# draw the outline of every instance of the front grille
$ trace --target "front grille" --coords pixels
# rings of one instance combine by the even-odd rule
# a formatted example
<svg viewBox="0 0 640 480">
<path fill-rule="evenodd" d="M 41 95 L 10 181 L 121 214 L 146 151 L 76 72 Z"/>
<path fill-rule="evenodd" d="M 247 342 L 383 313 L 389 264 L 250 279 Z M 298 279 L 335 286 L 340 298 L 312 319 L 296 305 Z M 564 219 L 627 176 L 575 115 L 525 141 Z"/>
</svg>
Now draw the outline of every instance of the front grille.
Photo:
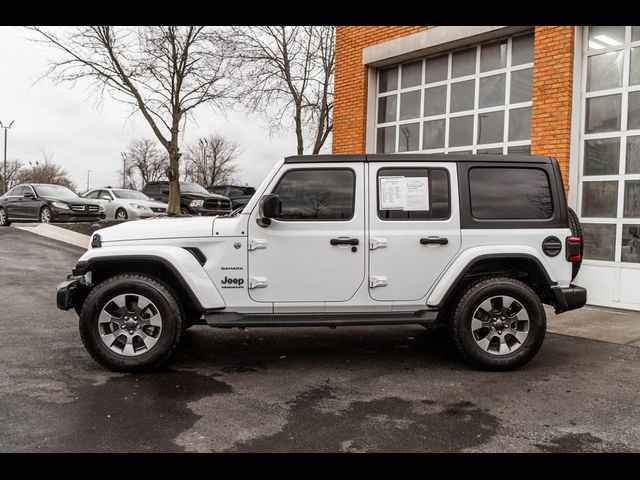
<svg viewBox="0 0 640 480">
<path fill-rule="evenodd" d="M 94 213 L 99 211 L 99 207 L 100 206 L 96 205 L 71 204 L 70 206 L 73 211 L 82 212 L 87 212 Z"/>
<path fill-rule="evenodd" d="M 160 207 L 151 207 L 151 210 L 154 212 L 158 213 L 165 212 L 166 210 L 166 208 Z"/>
<path fill-rule="evenodd" d="M 210 210 L 230 210 L 230 201 L 226 199 L 209 199 L 204 201 L 204 208 Z"/>
</svg>

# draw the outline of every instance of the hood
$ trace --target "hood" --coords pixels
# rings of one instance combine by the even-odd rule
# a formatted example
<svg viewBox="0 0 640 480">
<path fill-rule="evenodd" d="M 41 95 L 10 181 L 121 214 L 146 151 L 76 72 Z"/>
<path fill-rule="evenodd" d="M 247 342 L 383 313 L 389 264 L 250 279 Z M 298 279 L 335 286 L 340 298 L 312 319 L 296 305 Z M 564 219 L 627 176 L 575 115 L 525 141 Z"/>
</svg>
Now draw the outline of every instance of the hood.
<svg viewBox="0 0 640 480">
<path fill-rule="evenodd" d="M 218 194 L 214 194 L 208 193 L 209 194 L 201 193 L 185 192 L 181 192 L 180 195 L 183 198 L 190 199 L 188 200 L 201 199 L 206 199 L 215 198 L 222 199 L 226 199 L 228 198 Z"/>
<path fill-rule="evenodd" d="M 211 237 L 214 217 L 161 217 L 127 222 L 101 229 L 96 232 L 100 234 L 103 245 L 107 242 L 144 240 L 170 238 L 178 238 Z"/>
<path fill-rule="evenodd" d="M 80 197 L 76 199 L 61 199 L 57 197 L 47 196 L 41 196 L 40 198 L 49 201 L 55 201 L 62 202 L 67 204 L 90 205 L 101 205 L 100 201 Z"/>
</svg>

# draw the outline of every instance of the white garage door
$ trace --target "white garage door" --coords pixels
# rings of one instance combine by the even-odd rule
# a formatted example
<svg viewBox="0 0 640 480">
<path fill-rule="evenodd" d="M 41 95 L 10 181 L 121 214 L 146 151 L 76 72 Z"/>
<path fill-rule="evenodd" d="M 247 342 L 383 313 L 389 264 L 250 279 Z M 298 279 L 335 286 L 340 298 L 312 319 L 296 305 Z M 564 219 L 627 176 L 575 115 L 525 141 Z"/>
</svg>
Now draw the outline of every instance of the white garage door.
<svg viewBox="0 0 640 480">
<path fill-rule="evenodd" d="M 614 307 L 640 309 L 640 26 L 592 26 L 583 28 L 583 44 L 580 155 L 577 210 L 585 229 L 585 259 L 576 283 L 586 287 L 589 293 L 588 303 Z"/>
</svg>

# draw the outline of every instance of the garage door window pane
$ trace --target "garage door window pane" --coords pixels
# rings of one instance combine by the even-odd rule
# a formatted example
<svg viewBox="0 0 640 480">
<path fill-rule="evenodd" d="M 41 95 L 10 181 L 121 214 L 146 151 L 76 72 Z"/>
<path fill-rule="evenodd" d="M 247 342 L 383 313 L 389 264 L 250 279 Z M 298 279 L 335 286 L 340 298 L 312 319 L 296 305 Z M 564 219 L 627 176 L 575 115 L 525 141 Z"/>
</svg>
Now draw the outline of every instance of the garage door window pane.
<svg viewBox="0 0 640 480">
<path fill-rule="evenodd" d="M 448 76 L 448 55 L 443 55 L 431 58 L 426 60 L 426 83 L 432 83 L 446 80 Z"/>
<path fill-rule="evenodd" d="M 401 94 L 400 115 L 400 120 L 410 119 L 420 117 L 421 91 L 419 90 Z"/>
<path fill-rule="evenodd" d="M 478 144 L 498 143 L 503 141 L 504 133 L 504 111 L 500 111 L 496 112 L 491 112 L 478 114 Z"/>
<path fill-rule="evenodd" d="M 404 124 L 399 126 L 399 143 L 398 147 L 400 152 L 415 151 L 419 150 L 419 135 L 420 123 L 413 123 L 411 124 Z"/>
<path fill-rule="evenodd" d="M 622 230 L 621 260 L 624 262 L 640 263 L 640 224 L 624 224 Z"/>
<path fill-rule="evenodd" d="M 625 181 L 624 216 L 626 218 L 640 218 L 640 180 L 632 180 L 628 181 Z"/>
<path fill-rule="evenodd" d="M 618 174 L 619 168 L 620 141 L 618 137 L 613 139 L 609 139 L 589 140 L 585 141 L 584 166 L 584 175 L 609 175 Z"/>
<path fill-rule="evenodd" d="M 514 146 L 508 147 L 508 150 L 507 150 L 509 154 L 522 155 L 530 155 L 530 146 L 528 145 L 525 145 L 521 146 Z"/>
<path fill-rule="evenodd" d="M 516 103 L 530 101 L 532 100 L 532 69 L 528 69 L 513 71 L 511 75 L 510 103 Z"/>
<path fill-rule="evenodd" d="M 379 93 L 396 90 L 398 87 L 398 67 L 392 67 L 392 68 L 381 70 L 379 74 Z"/>
<path fill-rule="evenodd" d="M 589 26 L 589 45 L 590 49 L 608 48 L 608 47 L 620 45 L 624 42 L 625 30 L 625 26 Z"/>
<path fill-rule="evenodd" d="M 505 85 L 506 75 L 504 74 L 480 78 L 479 93 L 479 107 L 481 108 L 501 105 L 505 105 Z"/>
<path fill-rule="evenodd" d="M 395 151 L 395 126 L 390 127 L 377 128 L 377 153 L 391 153 Z"/>
<path fill-rule="evenodd" d="M 628 124 L 627 129 L 640 129 L 640 92 L 630 92 L 628 96 Z"/>
<path fill-rule="evenodd" d="M 640 84 L 640 47 L 631 49 L 630 64 L 630 72 L 629 85 L 635 85 Z"/>
<path fill-rule="evenodd" d="M 470 110 L 474 109 L 475 84 L 475 80 L 470 80 L 468 81 L 453 83 L 451 86 L 450 112 L 456 112 Z"/>
<path fill-rule="evenodd" d="M 640 136 L 627 136 L 626 167 L 626 174 L 635 174 L 640 173 Z"/>
<path fill-rule="evenodd" d="M 587 74 L 587 91 L 594 91 L 619 87 L 622 85 L 623 57 L 623 51 L 617 51 L 591 56 L 588 59 Z"/>
<path fill-rule="evenodd" d="M 424 110 L 424 116 L 428 116 L 444 114 L 446 110 L 446 95 L 447 89 L 446 84 L 442 86 L 429 88 L 425 89 Z"/>
<path fill-rule="evenodd" d="M 471 145 L 473 138 L 473 116 L 466 116 L 462 117 L 454 117 L 449 120 L 449 145 L 450 147 Z"/>
<path fill-rule="evenodd" d="M 583 182 L 582 205 L 581 217 L 591 217 L 612 218 L 616 217 L 617 207 L 617 203 L 618 181 L 596 181 L 594 182 Z"/>
<path fill-rule="evenodd" d="M 428 121 L 424 121 L 423 142 L 423 150 L 432 149 L 443 148 L 445 143 L 445 118 L 440 120 Z"/>
<path fill-rule="evenodd" d="M 290 220 L 348 220 L 353 217 L 354 207 L 354 192 L 355 176 L 353 171 L 344 169 L 307 169 L 287 172 L 273 192 L 280 196 L 282 203 L 282 210 L 281 219 Z"/>
<path fill-rule="evenodd" d="M 632 32 L 631 39 L 633 42 L 638 41 L 640 40 L 640 26 L 632 26 Z"/>
<path fill-rule="evenodd" d="M 503 40 L 503 42 L 488 44 L 481 47 L 480 71 L 483 72 L 502 68 L 506 67 L 507 53 L 507 42 Z"/>
<path fill-rule="evenodd" d="M 388 122 L 395 121 L 396 117 L 397 105 L 397 95 L 392 95 L 390 96 L 380 97 L 378 103 L 378 123 L 384 123 Z"/>
<path fill-rule="evenodd" d="M 531 107 L 526 107 L 528 108 L 513 109 L 509 111 L 509 141 L 524 140 L 530 139 L 531 125 Z"/>
<path fill-rule="evenodd" d="M 534 38 L 533 34 L 530 34 L 514 38 L 512 42 L 512 66 L 533 62 L 533 52 Z"/>
<path fill-rule="evenodd" d="M 615 225 L 593 224 L 588 224 L 583 224 L 584 244 L 584 259 L 613 261 L 615 253 Z"/>
<path fill-rule="evenodd" d="M 483 154 L 498 155 L 503 154 L 503 149 L 501 148 L 491 148 L 489 149 L 479 149 L 475 152 L 478 154 Z"/>
<path fill-rule="evenodd" d="M 609 95 L 600 97 L 588 98 L 586 101 L 586 133 L 595 133 L 620 130 L 621 110 L 621 95 Z"/>
<path fill-rule="evenodd" d="M 422 82 L 422 61 L 421 61 L 411 63 L 402 65 L 402 79 L 401 84 L 402 88 L 407 88 L 420 85 Z"/>
<path fill-rule="evenodd" d="M 463 76 L 470 75 L 475 73 L 476 59 L 476 47 L 452 53 L 452 78 L 455 78 Z"/>
</svg>

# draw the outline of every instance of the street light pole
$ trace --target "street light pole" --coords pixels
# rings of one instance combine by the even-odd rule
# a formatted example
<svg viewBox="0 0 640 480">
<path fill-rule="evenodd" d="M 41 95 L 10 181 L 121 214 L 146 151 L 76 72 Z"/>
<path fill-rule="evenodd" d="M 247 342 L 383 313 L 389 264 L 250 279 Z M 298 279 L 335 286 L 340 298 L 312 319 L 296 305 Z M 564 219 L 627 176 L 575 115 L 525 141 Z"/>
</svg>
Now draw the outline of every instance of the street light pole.
<svg viewBox="0 0 640 480">
<path fill-rule="evenodd" d="M 89 191 L 90 187 L 90 174 L 92 170 L 87 170 L 87 192 Z"/>
<path fill-rule="evenodd" d="M 121 152 L 121 154 L 123 161 L 123 173 L 122 188 L 125 189 L 126 187 L 126 160 L 127 156 L 126 152 Z"/>
<path fill-rule="evenodd" d="M 207 171 L 207 154 L 208 140 L 205 138 L 201 138 L 199 141 L 202 150 L 203 162 L 203 183 L 206 184 L 202 186 L 206 187 L 204 188 L 208 187 L 207 182 L 208 184 Z"/>
<path fill-rule="evenodd" d="M 3 172 L 4 188 L 4 193 L 6 193 L 8 189 L 7 168 L 7 133 L 8 129 L 10 129 L 14 122 L 14 120 L 7 126 L 3 125 L 0 121 L 0 128 L 4 128 L 4 168 Z"/>
</svg>

